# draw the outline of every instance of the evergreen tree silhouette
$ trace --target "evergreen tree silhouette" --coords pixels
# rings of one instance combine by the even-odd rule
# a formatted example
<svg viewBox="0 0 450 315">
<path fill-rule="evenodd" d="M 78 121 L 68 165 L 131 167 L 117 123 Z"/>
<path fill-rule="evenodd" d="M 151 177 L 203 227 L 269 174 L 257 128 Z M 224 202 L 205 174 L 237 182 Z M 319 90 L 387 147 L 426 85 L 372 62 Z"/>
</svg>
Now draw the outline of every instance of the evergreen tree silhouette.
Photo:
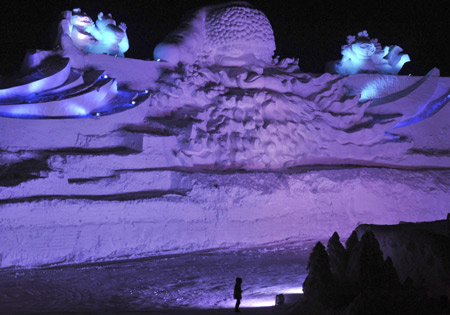
<svg viewBox="0 0 450 315">
<path fill-rule="evenodd" d="M 327 304 L 329 299 L 329 294 L 332 287 L 332 277 L 330 269 L 329 258 L 324 246 L 321 242 L 317 242 L 310 255 L 307 268 L 309 271 L 309 273 L 303 284 L 304 296 L 312 300 L 317 301 L 323 304 Z"/>
<path fill-rule="evenodd" d="M 327 251 L 329 258 L 330 270 L 332 275 L 334 279 L 340 282 L 344 282 L 346 275 L 345 275 L 347 267 L 348 255 L 343 245 L 341 244 L 339 236 L 337 232 L 334 232 L 332 236 L 329 240 L 327 244 Z"/>
<path fill-rule="evenodd" d="M 373 232 L 367 230 L 361 238 L 360 245 L 361 243 L 361 253 L 359 261 L 359 266 L 360 270 L 359 277 L 359 282 L 362 288 L 369 288 L 374 289 L 381 288 L 382 284 L 383 276 L 383 254 Z"/>
<path fill-rule="evenodd" d="M 387 257 L 383 264 L 382 273 L 383 271 L 383 283 L 382 285 L 384 289 L 399 289 L 400 287 L 400 282 L 397 271 L 396 270 L 390 257 Z"/>
<path fill-rule="evenodd" d="M 357 234 L 355 230 L 354 229 L 350 236 L 347 240 L 345 244 L 346 250 L 349 256 L 355 245 L 359 243 Z"/>
</svg>

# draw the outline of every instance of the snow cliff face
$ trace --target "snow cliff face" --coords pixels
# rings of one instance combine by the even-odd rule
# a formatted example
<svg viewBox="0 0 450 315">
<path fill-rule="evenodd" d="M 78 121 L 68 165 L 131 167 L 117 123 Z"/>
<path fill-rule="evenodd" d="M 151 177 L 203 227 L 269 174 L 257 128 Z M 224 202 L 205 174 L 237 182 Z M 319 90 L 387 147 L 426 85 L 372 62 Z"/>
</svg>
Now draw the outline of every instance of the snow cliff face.
<svg viewBox="0 0 450 315">
<path fill-rule="evenodd" d="M 31 179 L 18 185 L 2 188 L 0 211 L 1 219 L 1 267 L 16 266 L 28 267 L 49 264 L 61 264 L 113 260 L 215 248 L 248 247 L 289 242 L 306 242 L 326 238 L 335 231 L 347 238 L 355 226 L 361 223 L 395 224 L 401 221 L 431 220 L 444 217 L 450 200 L 449 171 L 428 171 L 414 172 L 398 170 L 369 168 L 342 168 L 280 173 L 198 173 L 151 169 L 135 169 L 138 160 L 132 157 L 111 155 L 100 159 L 101 163 L 88 163 L 84 169 L 76 169 L 82 156 L 51 164 L 53 170 L 46 177 Z M 112 172 L 109 176 L 91 173 L 100 170 Z M 128 160 L 126 167 L 115 164 L 119 159 Z"/>
</svg>

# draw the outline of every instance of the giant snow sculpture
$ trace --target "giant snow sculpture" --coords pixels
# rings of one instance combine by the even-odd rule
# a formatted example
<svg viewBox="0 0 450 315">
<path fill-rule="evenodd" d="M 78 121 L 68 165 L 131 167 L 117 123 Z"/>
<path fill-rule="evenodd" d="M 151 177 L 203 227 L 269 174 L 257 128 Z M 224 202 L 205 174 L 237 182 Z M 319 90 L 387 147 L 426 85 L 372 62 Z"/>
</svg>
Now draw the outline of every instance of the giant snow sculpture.
<svg viewBox="0 0 450 315">
<path fill-rule="evenodd" d="M 376 99 L 372 105 L 366 92 L 366 99 L 361 99 L 364 87 L 355 92 L 346 87 L 347 78 L 325 74 L 319 77 L 301 73 L 296 60 L 272 58 L 274 46 L 272 31 L 269 23 L 263 14 L 245 4 L 234 3 L 223 6 L 214 6 L 199 10 L 190 21 L 171 35 L 155 48 L 155 58 L 168 61 L 177 66 L 166 70 L 159 79 L 159 89 L 152 94 L 152 104 L 156 106 L 161 115 L 171 115 L 175 112 L 183 117 L 191 117 L 190 128 L 179 135 L 182 145 L 175 151 L 182 164 L 190 161 L 199 167 L 262 169 L 273 168 L 283 168 L 304 163 L 329 163 L 330 158 L 344 162 L 351 156 L 355 158 L 372 159 L 381 151 L 390 159 L 402 159 L 413 147 L 413 138 L 399 135 L 399 128 L 407 121 L 421 121 L 435 114 L 431 108 L 440 108 L 447 103 L 446 93 L 433 101 L 428 99 L 435 90 L 437 70 L 415 85 L 388 98 Z M 360 60 L 348 59 L 352 66 L 359 62 L 358 67 L 352 68 L 356 72 L 370 69 L 374 71 L 395 72 L 408 59 L 408 55 L 398 56 L 399 48 L 387 48 L 381 53 L 377 52 L 376 40 L 363 42 L 367 32 L 361 32 L 359 40 L 353 38 L 349 47 Z M 245 28 L 234 27 L 252 23 L 256 17 L 260 21 L 262 37 L 253 38 L 254 32 L 247 33 Z M 391 107 L 393 100 L 407 95 L 417 101 Z M 228 24 L 229 35 L 218 31 Z"/>
<path fill-rule="evenodd" d="M 275 42 L 272 28 L 265 14 L 244 2 L 206 7 L 199 10 L 183 23 L 181 27 L 172 32 L 162 43 L 158 44 L 154 50 L 154 60 L 166 61 L 175 64 L 179 62 L 186 63 L 203 62 L 224 64 L 229 63 L 239 66 L 240 62 L 237 58 L 244 57 L 252 59 L 259 59 L 269 63 L 275 51 Z"/>
<path fill-rule="evenodd" d="M 95 23 L 86 13 L 77 8 L 70 11 L 63 12 L 63 18 L 60 22 L 58 39 L 63 46 L 65 41 L 61 38 L 66 35 L 70 37 L 74 45 L 79 49 L 86 52 L 99 53 L 122 56 L 123 57 L 125 52 L 129 49 L 129 44 L 126 32 L 127 27 L 124 22 L 117 26 L 116 21 L 112 18 L 111 14 L 104 15 L 102 11 L 98 14 L 98 18 Z"/>
<path fill-rule="evenodd" d="M 327 71 L 343 75 L 347 74 L 366 73 L 399 74 L 398 73 L 405 63 L 410 61 L 408 54 L 401 54 L 402 50 L 400 47 L 395 45 L 382 48 L 377 39 L 370 39 L 366 29 L 355 36 L 349 35 L 347 38 L 347 45 L 342 46 L 342 54 L 343 56 L 340 62 L 329 63 Z"/>
<path fill-rule="evenodd" d="M 153 62 L 84 52 L 77 48 L 68 34 L 61 37 L 61 50 L 35 52 L 27 57 L 28 72 L 8 80 L 0 79 L 0 240 L 0 267 L 89 262 L 234 246 L 252 246 L 295 239 L 306 240 L 328 238 L 330 229 L 347 236 L 359 221 L 390 225 L 399 221 L 436 220 L 447 214 L 450 201 L 450 135 L 450 78 L 440 78 L 437 68 L 423 77 L 374 74 L 342 75 L 301 73 L 297 60 L 272 58 L 275 47 L 272 30 L 265 16 L 248 5 L 239 2 L 200 9 L 184 29 L 158 46 L 154 56 L 170 62 Z M 262 34 L 248 32 L 254 20 Z M 228 28 L 237 32 L 222 32 Z"/>
</svg>

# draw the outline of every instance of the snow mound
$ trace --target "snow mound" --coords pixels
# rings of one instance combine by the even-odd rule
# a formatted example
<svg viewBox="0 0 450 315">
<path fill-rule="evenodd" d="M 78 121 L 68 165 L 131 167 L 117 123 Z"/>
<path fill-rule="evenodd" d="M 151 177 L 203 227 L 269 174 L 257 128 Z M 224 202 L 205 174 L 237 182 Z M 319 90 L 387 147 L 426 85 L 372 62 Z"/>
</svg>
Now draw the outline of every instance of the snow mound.
<svg viewBox="0 0 450 315">
<path fill-rule="evenodd" d="M 155 60 L 164 60 L 175 64 L 179 62 L 189 63 L 200 62 L 214 63 L 219 62 L 222 58 L 237 57 L 252 55 L 267 62 L 271 60 L 275 50 L 275 42 L 272 28 L 269 21 L 263 12 L 253 8 L 247 2 L 234 2 L 223 5 L 206 7 L 199 10 L 179 28 L 172 33 L 161 43 L 155 48 L 154 53 Z"/>
<path fill-rule="evenodd" d="M 252 53 L 261 60 L 271 60 L 275 49 L 275 42 L 272 28 L 268 19 L 261 11 L 247 7 L 241 6 L 234 6 L 219 9 L 211 12 L 207 15 L 205 23 L 206 29 L 206 38 L 201 57 L 206 59 L 217 54 L 227 54 L 238 55 L 244 52 Z"/>
</svg>

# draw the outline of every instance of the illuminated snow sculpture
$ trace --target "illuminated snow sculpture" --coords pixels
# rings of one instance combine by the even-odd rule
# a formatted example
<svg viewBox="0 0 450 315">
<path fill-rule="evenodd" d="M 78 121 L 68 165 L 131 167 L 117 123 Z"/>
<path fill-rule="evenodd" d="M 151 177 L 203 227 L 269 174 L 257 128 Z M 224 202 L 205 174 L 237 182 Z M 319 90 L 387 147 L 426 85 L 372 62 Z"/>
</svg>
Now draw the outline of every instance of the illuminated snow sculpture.
<svg viewBox="0 0 450 315">
<path fill-rule="evenodd" d="M 233 2 L 223 5 L 211 6 L 203 8 L 194 13 L 182 26 L 167 36 L 164 41 L 156 46 L 154 50 L 154 59 L 160 61 L 166 61 L 173 64 L 180 62 L 191 64 L 198 62 L 238 66 L 247 61 L 259 60 L 270 63 L 275 50 L 275 42 L 272 28 L 268 19 L 261 11 L 253 8 L 247 2 Z"/>
<path fill-rule="evenodd" d="M 126 32 L 127 27 L 125 23 L 120 23 L 118 27 L 115 21 L 110 14 L 104 15 L 103 12 L 99 12 L 97 21 L 94 23 L 92 19 L 78 8 L 71 11 L 67 11 L 63 12 L 63 19 L 60 23 L 58 39 L 63 46 L 64 43 L 63 36 L 68 35 L 71 39 L 75 47 L 86 52 L 99 53 L 122 56 L 123 57 L 125 52 L 129 49 L 129 44 Z"/>
<path fill-rule="evenodd" d="M 410 61 L 408 54 L 401 54 L 402 50 L 400 47 L 395 45 L 382 48 L 377 39 L 370 39 L 368 32 L 365 30 L 358 33 L 357 37 L 350 35 L 347 38 L 347 45 L 342 46 L 342 54 L 343 56 L 340 62 L 335 62 L 331 64 L 331 68 L 326 70 L 332 73 L 337 73 L 343 75 L 349 74 L 364 73 L 398 74 L 405 63 Z"/>
<path fill-rule="evenodd" d="M 288 240 L 325 239 L 331 226 L 350 232 L 358 221 L 390 224 L 405 221 L 442 218 L 450 203 L 449 148 L 450 78 L 439 78 L 437 70 L 424 77 L 381 75 L 316 75 L 301 72 L 295 60 L 270 58 L 275 46 L 269 38 L 236 50 L 216 47 L 201 31 L 184 34 L 178 45 L 168 46 L 179 52 L 177 65 L 87 53 L 75 47 L 68 34 L 61 36 L 62 49 L 52 51 L 68 59 L 53 59 L 27 76 L 3 86 L 0 78 L 0 122 L 0 240 L 0 267 L 36 266 L 91 262 L 225 247 L 264 246 Z M 49 53 L 40 52 L 28 58 L 33 69 L 47 58 Z M 240 4 L 236 8 L 226 7 L 202 10 L 208 12 L 250 10 Z M 361 101 L 362 88 L 386 85 Z M 212 47 L 213 55 L 207 56 L 204 47 Z M 197 21 L 191 25 L 204 27 L 206 22 Z M 187 211 L 179 211 L 181 203 Z M 188 56 L 194 63 L 186 63 Z"/>
<path fill-rule="evenodd" d="M 125 23 L 121 23 L 117 27 L 116 21 L 112 18 L 111 14 L 104 15 L 102 11 L 98 14 L 98 18 L 96 22 L 96 28 L 93 29 L 92 33 L 96 38 L 100 42 L 96 45 L 92 46 L 91 52 L 98 53 L 105 53 L 114 55 L 118 55 L 123 57 L 125 52 L 129 49 L 129 44 L 126 32 L 127 27 Z"/>
<path fill-rule="evenodd" d="M 28 72 L 9 78 L 4 77 L 0 85 L 0 117 L 6 117 L 28 119 L 71 118 L 86 118 L 110 115 L 133 108 L 148 99 L 148 91 L 137 91 L 118 86 L 118 82 L 113 78 L 109 77 L 103 70 L 89 69 L 83 70 L 71 68 L 71 58 L 63 58 L 56 53 L 46 57 L 45 53 L 39 51 L 29 54 L 26 59 L 27 63 L 33 66 Z"/>
<path fill-rule="evenodd" d="M 158 88 L 151 95 L 151 102 L 158 116 L 179 117 L 189 118 L 189 130 L 179 135 L 181 146 L 174 151 L 181 164 L 229 169 L 278 169 L 313 161 L 312 163 L 329 163 L 329 159 L 345 161 L 349 158 L 372 160 L 382 152 L 389 156 L 388 160 L 401 160 L 413 147 L 412 139 L 397 134 L 404 121 L 418 121 L 417 114 L 425 104 L 415 101 L 397 104 L 395 109 L 388 107 L 398 98 L 416 98 L 419 94 L 425 102 L 426 113 L 437 113 L 430 108 L 442 108 L 446 103 L 445 93 L 441 106 L 429 101 L 431 94 L 425 99 L 423 90 L 433 93 L 436 88 L 435 76 L 428 76 L 413 88 L 407 88 L 387 98 L 377 98 L 373 102 L 360 98 L 359 93 L 351 93 L 347 77 L 327 74 L 316 76 L 300 72 L 297 60 L 272 58 L 275 47 L 272 29 L 263 13 L 241 3 L 233 3 L 222 6 L 213 6 L 198 10 L 190 20 L 168 36 L 166 40 L 155 48 L 154 58 L 170 62 L 174 67 L 167 67 L 158 79 Z M 369 39 L 367 32 L 360 32 L 358 38 L 351 38 L 345 52 L 345 61 L 337 65 L 348 65 L 347 71 L 397 73 L 403 64 L 409 59 L 407 55 L 399 55 L 400 47 L 381 48 L 377 41 Z M 247 32 L 253 20 L 259 21 L 262 33 Z"/>
</svg>

